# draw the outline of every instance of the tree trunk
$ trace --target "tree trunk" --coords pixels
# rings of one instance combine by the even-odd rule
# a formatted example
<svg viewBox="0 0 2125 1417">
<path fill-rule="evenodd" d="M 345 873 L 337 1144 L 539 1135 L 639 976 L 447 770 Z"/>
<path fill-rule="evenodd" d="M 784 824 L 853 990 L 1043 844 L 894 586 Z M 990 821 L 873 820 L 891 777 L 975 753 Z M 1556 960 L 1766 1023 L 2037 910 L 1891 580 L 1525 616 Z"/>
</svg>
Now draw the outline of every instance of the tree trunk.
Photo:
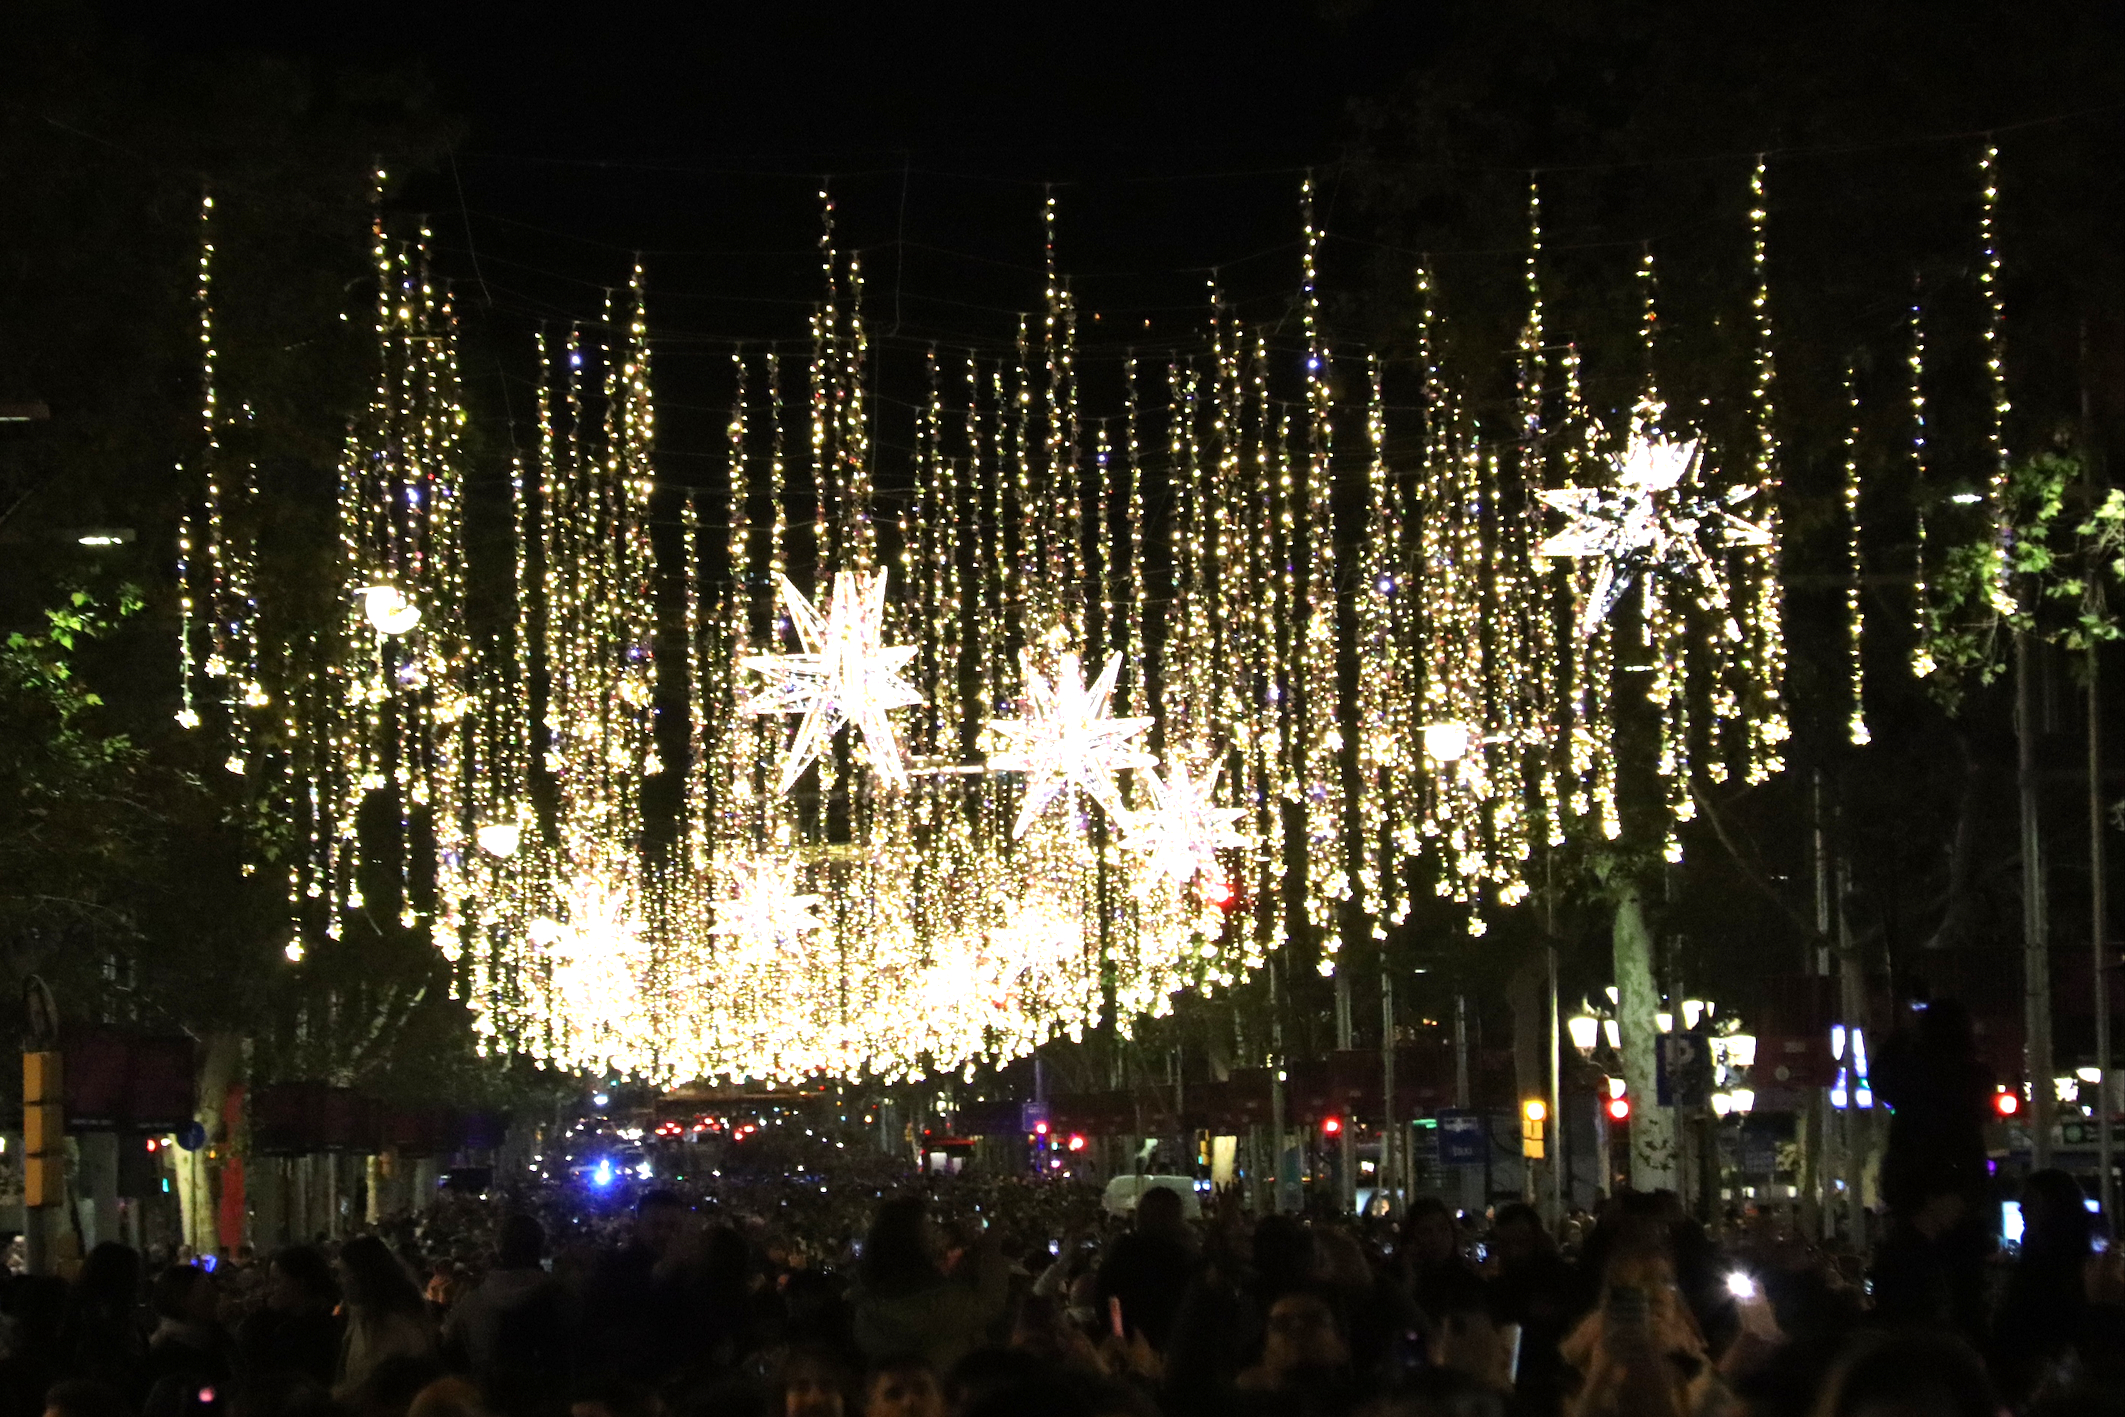
<svg viewBox="0 0 2125 1417">
<path fill-rule="evenodd" d="M 1636 1191 L 1674 1188 L 1676 1144 L 1673 1111 L 1658 1105 L 1656 1074 L 1657 1065 L 1659 992 L 1653 975 L 1653 944 L 1637 883 L 1619 879 L 1613 887 L 1615 904 L 1612 937 L 1622 1053 L 1631 1108 L 1629 1127 L 1631 1185 Z"/>
<path fill-rule="evenodd" d="M 241 1038 L 233 1034 L 217 1033 L 207 1038 L 197 1077 L 197 1118 L 205 1128 L 206 1144 L 196 1151 L 179 1150 L 176 1162 L 177 1182 L 184 1239 L 198 1255 L 214 1254 L 220 1243 L 211 1156 L 218 1157 L 226 1152 L 233 1139 L 225 1135 L 224 1112 L 230 1088 L 239 1081 L 243 1051 Z"/>
</svg>

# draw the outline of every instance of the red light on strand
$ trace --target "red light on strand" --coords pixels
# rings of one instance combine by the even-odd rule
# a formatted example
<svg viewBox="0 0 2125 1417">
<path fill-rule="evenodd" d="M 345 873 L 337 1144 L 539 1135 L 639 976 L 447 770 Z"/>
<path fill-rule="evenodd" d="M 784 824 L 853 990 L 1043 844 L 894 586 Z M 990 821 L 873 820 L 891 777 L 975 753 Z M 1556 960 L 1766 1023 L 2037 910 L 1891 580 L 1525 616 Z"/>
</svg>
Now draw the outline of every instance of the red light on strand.
<svg viewBox="0 0 2125 1417">
<path fill-rule="evenodd" d="M 1230 905 L 1234 900 L 1236 893 L 1234 888 L 1229 882 L 1217 881 L 1205 885 L 1202 892 L 1204 899 L 1211 904 L 1221 907 Z"/>
</svg>

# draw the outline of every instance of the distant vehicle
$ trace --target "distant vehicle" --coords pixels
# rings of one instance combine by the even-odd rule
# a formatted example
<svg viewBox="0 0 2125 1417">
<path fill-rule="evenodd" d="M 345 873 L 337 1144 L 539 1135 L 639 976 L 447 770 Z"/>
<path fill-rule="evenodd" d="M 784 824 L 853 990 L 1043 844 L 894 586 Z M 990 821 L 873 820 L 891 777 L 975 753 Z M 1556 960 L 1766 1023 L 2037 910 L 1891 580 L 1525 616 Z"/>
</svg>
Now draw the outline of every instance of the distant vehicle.
<svg viewBox="0 0 2125 1417">
<path fill-rule="evenodd" d="M 1133 1215 L 1141 1194 L 1147 1189 L 1163 1189 L 1175 1191 L 1181 1197 L 1183 1218 L 1193 1220 L 1201 1217 L 1201 1207 L 1195 1178 L 1187 1176 L 1163 1175 L 1121 1175 L 1110 1180 L 1103 1195 L 1102 1208 L 1111 1215 Z"/>
</svg>

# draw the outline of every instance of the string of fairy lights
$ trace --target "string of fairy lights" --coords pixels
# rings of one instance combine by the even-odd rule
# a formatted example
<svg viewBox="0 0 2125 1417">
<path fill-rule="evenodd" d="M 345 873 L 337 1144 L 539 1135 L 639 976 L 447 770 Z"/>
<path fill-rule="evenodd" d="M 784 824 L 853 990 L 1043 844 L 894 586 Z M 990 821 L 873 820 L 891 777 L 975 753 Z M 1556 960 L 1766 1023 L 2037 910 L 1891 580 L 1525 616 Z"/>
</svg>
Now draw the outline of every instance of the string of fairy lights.
<svg viewBox="0 0 2125 1417">
<path fill-rule="evenodd" d="M 1578 347 L 1546 342 L 1541 191 L 1533 182 L 1511 414 L 1491 426 L 1443 356 L 1434 275 L 1419 265 L 1414 352 L 1336 350 L 1323 325 L 1313 183 L 1302 185 L 1296 335 L 1242 322 L 1213 276 L 1201 342 L 1157 356 L 1126 351 L 1117 406 L 1087 402 L 1076 300 L 1057 263 L 1055 196 L 1043 202 L 1043 298 L 1006 353 L 925 349 L 912 452 L 882 488 L 872 425 L 880 395 L 860 257 L 837 248 L 833 197 L 820 191 L 819 297 L 803 362 L 776 346 L 733 348 L 720 483 L 683 491 L 658 482 L 649 281 L 638 264 L 598 317 L 540 337 L 536 447 L 510 463 L 506 565 L 467 549 L 469 459 L 454 310 L 419 233 L 372 228 L 378 380 L 343 449 L 337 506 L 338 607 L 325 629 L 268 653 L 256 582 L 255 476 L 228 465 L 213 322 L 211 197 L 203 203 L 199 292 L 204 426 L 178 541 L 181 722 L 228 738 L 231 767 L 299 824 L 288 879 L 296 942 L 348 941 L 352 924 L 429 933 L 453 965 L 485 1046 L 568 1067 L 682 1078 L 920 1077 L 1167 1012 L 1177 991 L 1227 988 L 1295 944 L 1333 974 L 1358 940 L 1385 940 L 1428 886 L 1478 933 L 1528 896 L 1544 851 L 1625 834 L 1633 744 L 1652 732 L 1650 809 L 1671 861 L 1703 780 L 1761 783 L 1784 766 L 1780 471 L 1764 162 L 1749 173 L 1752 361 L 1745 442 L 1725 448 L 1669 411 L 1653 377 L 1660 312 L 1651 250 L 1640 261 L 1642 388 L 1620 417 L 1589 405 Z M 1859 400 L 1848 375 L 1842 511 L 1851 741 L 1865 742 Z M 1995 152 L 1981 164 L 1994 449 L 2003 468 Z M 1925 351 L 1913 306 L 1908 395 L 1924 517 Z M 1927 625 L 1923 520 L 1911 625 Z M 667 822 L 644 784 L 679 773 Z M 1420 426 L 1397 438 L 1405 383 Z"/>
</svg>

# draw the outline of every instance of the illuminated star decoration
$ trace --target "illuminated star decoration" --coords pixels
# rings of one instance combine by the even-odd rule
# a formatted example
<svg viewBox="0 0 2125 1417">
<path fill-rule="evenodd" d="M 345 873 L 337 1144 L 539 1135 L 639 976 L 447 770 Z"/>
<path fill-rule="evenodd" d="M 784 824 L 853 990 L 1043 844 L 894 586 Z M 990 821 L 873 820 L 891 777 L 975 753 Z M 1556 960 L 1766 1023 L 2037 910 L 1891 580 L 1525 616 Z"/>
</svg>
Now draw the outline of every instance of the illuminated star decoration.
<svg viewBox="0 0 2125 1417">
<path fill-rule="evenodd" d="M 819 894 L 798 894 L 793 881 L 794 862 L 763 861 L 740 863 L 734 868 L 735 895 L 717 902 L 716 922 L 707 932 L 712 935 L 731 935 L 753 945 L 772 945 L 794 940 L 805 932 L 822 928 L 824 923 L 813 914 L 824 898 Z"/>
<path fill-rule="evenodd" d="M 1671 441 L 1636 423 L 1613 485 L 1542 490 L 1541 500 L 1565 514 L 1565 528 L 1539 543 L 1535 553 L 1546 558 L 1599 559 L 1600 567 L 1578 614 L 1577 632 L 1582 639 L 1591 636 L 1635 579 L 1657 571 L 1695 584 L 1700 603 L 1727 616 L 1724 632 L 1729 639 L 1738 639 L 1721 570 L 1706 547 L 1770 546 L 1772 532 L 1727 510 L 1754 494 L 1756 488 L 1738 485 L 1719 498 L 1694 493 L 1699 441 Z"/>
<path fill-rule="evenodd" d="M 1244 808 L 1214 806 L 1214 793 L 1222 765 L 1214 765 L 1202 778 L 1192 776 L 1186 759 L 1168 756 L 1164 778 L 1156 770 L 1146 770 L 1141 777 L 1151 793 L 1152 807 L 1129 816 L 1124 848 L 1146 852 L 1147 885 L 1170 879 L 1185 888 L 1204 870 L 1215 870 L 1218 849 L 1245 846 L 1246 839 L 1233 824 L 1246 813 Z"/>
<path fill-rule="evenodd" d="M 1021 838 L 1044 810 L 1073 785 L 1090 796 L 1118 821 L 1128 820 L 1115 777 L 1122 770 L 1151 767 L 1156 759 L 1127 745 L 1152 725 L 1150 717 L 1112 718 L 1108 713 L 1121 662 L 1120 654 L 1112 655 L 1095 683 L 1084 685 L 1078 655 L 1063 653 L 1054 682 L 1043 679 L 1028 655 L 1023 658 L 1026 687 L 1024 719 L 991 721 L 990 728 L 1012 745 L 1008 751 L 987 757 L 990 770 L 1024 772 L 1027 777 L 1025 800 L 1012 834 Z"/>
<path fill-rule="evenodd" d="M 923 702 L 921 696 L 899 673 L 919 651 L 915 646 L 887 647 L 882 644 L 887 573 L 837 572 L 824 618 L 786 576 L 779 578 L 782 598 L 803 649 L 799 654 L 747 656 L 744 666 L 766 676 L 768 682 L 743 708 L 754 715 L 802 713 L 802 720 L 784 758 L 779 790 L 786 793 L 844 724 L 854 724 L 863 736 L 865 754 L 878 777 L 898 787 L 906 782 L 905 762 L 887 712 Z"/>
</svg>

